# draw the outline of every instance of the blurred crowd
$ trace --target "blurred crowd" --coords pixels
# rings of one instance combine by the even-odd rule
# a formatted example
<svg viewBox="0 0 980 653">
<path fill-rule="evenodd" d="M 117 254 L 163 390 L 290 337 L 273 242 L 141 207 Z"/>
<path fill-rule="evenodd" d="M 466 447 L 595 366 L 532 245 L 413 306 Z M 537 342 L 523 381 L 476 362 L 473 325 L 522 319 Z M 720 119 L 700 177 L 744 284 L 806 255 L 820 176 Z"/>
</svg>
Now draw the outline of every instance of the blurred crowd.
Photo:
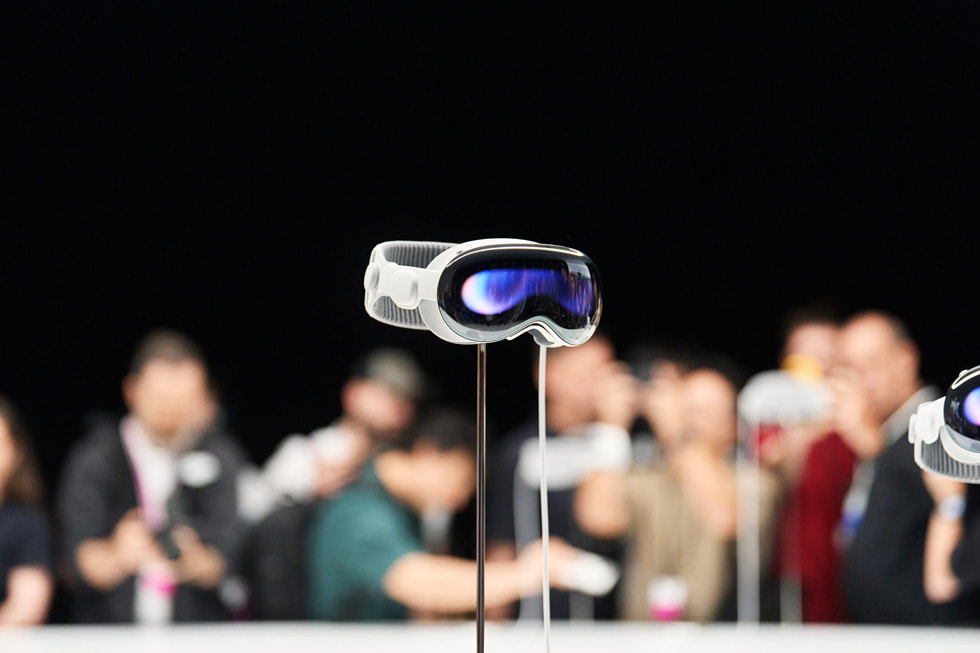
<svg viewBox="0 0 980 653">
<path fill-rule="evenodd" d="M 842 319 L 826 310 L 806 309 L 787 315 L 774 368 L 749 375 L 722 352 L 670 349 L 655 343 L 614 343 L 601 332 L 579 347 L 548 350 L 544 388 L 548 461 L 549 562 L 547 579 L 542 578 L 537 415 L 530 404 L 525 425 L 493 438 L 488 469 L 486 611 L 491 620 L 540 619 L 542 586 L 548 584 L 552 619 L 719 622 L 746 618 L 779 622 L 980 625 L 980 564 L 970 552 L 980 544 L 980 496 L 973 487 L 920 472 L 906 437 L 909 417 L 920 404 L 943 394 L 920 378 L 917 344 L 899 317 L 871 309 Z M 224 422 L 204 354 L 186 334 L 160 329 L 138 343 L 122 385 L 126 414 L 93 416 L 74 444 L 57 479 L 41 479 L 30 434 L 11 401 L 0 397 L 0 624 L 42 624 L 54 621 L 52 605 L 61 604 L 65 621 L 84 623 L 155 623 L 240 620 L 433 620 L 471 618 L 478 605 L 472 505 L 476 482 L 476 414 L 471 406 L 449 406 L 432 393 L 432 374 L 409 352 L 384 346 L 364 353 L 347 373 L 336 419 L 311 433 L 285 436 L 267 461 L 252 461 Z M 538 382 L 534 363 L 511 373 Z M 619 574 L 596 579 L 596 559 Z"/>
</svg>

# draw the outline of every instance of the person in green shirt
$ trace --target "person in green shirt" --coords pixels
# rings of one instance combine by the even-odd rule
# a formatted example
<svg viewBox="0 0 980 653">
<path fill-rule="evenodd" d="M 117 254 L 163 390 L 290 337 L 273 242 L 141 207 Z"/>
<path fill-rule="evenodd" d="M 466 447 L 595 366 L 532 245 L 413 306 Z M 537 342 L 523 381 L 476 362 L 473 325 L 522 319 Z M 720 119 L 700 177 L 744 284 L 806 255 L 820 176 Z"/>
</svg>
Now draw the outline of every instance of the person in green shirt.
<svg viewBox="0 0 980 653">
<path fill-rule="evenodd" d="M 360 478 L 337 496 L 318 505 L 311 520 L 308 545 L 310 615 L 313 619 L 347 621 L 407 620 L 413 611 L 444 614 L 464 614 L 476 608 L 476 563 L 472 560 L 424 552 L 419 516 L 431 509 L 458 511 L 468 502 L 475 488 L 475 423 L 452 412 L 442 411 L 421 420 L 404 439 L 378 454 L 364 469 Z M 486 564 L 485 602 L 487 607 L 506 604 L 522 596 L 541 592 L 540 542 L 526 548 L 516 560 Z M 560 540 L 551 540 L 549 551 L 550 581 L 557 586 L 567 575 L 579 552 Z"/>
</svg>

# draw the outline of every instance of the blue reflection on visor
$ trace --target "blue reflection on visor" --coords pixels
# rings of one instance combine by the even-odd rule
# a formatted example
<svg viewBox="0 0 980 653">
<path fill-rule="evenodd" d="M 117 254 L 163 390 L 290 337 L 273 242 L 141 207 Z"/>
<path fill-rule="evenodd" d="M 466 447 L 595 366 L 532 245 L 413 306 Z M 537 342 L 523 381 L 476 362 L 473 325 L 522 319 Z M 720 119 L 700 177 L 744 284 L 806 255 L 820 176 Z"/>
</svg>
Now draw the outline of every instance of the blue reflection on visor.
<svg viewBox="0 0 980 653">
<path fill-rule="evenodd" d="M 592 284 L 588 278 L 565 271 L 549 269 L 522 269 L 502 268 L 481 271 L 467 278 L 462 286 L 461 294 L 464 305 L 472 312 L 484 315 L 497 315 L 532 297 L 541 296 L 553 298 L 566 309 L 578 315 L 586 315 L 590 309 L 593 299 Z"/>
<path fill-rule="evenodd" d="M 972 390 L 966 397 L 963 403 L 963 414 L 968 421 L 975 425 L 980 425 L 980 387 Z"/>
</svg>

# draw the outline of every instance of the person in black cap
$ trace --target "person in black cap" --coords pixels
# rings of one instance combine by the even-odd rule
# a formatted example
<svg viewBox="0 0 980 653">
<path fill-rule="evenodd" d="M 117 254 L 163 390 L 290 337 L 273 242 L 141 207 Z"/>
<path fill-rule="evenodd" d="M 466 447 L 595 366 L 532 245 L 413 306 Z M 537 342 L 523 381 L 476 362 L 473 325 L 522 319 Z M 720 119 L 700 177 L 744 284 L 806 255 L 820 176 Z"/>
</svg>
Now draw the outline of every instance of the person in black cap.
<svg viewBox="0 0 980 653">
<path fill-rule="evenodd" d="M 283 440 L 264 465 L 262 475 L 263 484 L 272 491 L 274 500 L 284 499 L 295 502 L 307 502 L 331 496 L 358 476 L 364 462 L 380 443 L 387 442 L 401 433 L 413 420 L 418 400 L 422 397 L 426 384 L 425 375 L 415 360 L 407 351 L 385 347 L 372 350 L 358 360 L 341 391 L 342 414 L 332 423 L 307 435 L 293 434 Z"/>
<path fill-rule="evenodd" d="M 246 559 L 247 578 L 251 588 L 253 617 L 263 620 L 301 620 L 307 618 L 307 571 L 305 565 L 307 532 L 316 507 L 334 498 L 359 477 L 364 466 L 380 448 L 396 439 L 414 421 L 417 407 L 426 390 L 427 379 L 410 353 L 400 349 L 383 347 L 371 350 L 357 360 L 341 391 L 342 414 L 332 423 L 307 435 L 294 434 L 283 440 L 261 469 L 250 475 L 245 485 L 247 498 L 242 507 L 243 515 L 253 524 Z"/>
</svg>

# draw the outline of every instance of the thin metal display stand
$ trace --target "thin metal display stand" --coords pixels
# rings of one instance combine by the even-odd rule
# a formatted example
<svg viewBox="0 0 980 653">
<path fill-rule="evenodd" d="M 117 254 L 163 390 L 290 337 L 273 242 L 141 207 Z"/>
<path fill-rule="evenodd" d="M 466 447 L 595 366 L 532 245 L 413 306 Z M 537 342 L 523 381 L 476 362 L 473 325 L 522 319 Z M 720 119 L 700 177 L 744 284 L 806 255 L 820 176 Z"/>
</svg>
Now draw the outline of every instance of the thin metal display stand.
<svg viewBox="0 0 980 653">
<path fill-rule="evenodd" d="M 539 352 L 538 391 L 539 451 L 539 487 L 541 518 L 542 563 L 542 614 L 545 643 L 545 653 L 550 653 L 550 636 L 551 628 L 549 546 L 550 533 L 548 505 L 548 493 L 546 459 L 546 412 L 545 377 L 546 371 L 547 349 L 545 345 L 539 345 Z"/>
<path fill-rule="evenodd" d="M 742 423 L 739 432 L 741 445 L 737 454 L 736 472 L 739 515 L 736 544 L 737 570 L 737 625 L 744 627 L 753 627 L 762 622 L 762 606 L 761 590 L 763 557 L 760 538 L 761 510 L 761 464 L 758 454 L 751 453 L 758 445 L 755 439 L 763 424 L 761 419 L 751 419 Z M 780 577 L 779 588 L 779 623 L 802 623 L 802 600 L 800 584 Z M 778 419 L 778 426 L 783 429 L 796 422 L 792 419 Z M 793 534 L 800 535 L 798 529 Z"/>
<path fill-rule="evenodd" d="M 477 653 L 484 653 L 485 625 L 485 554 L 486 526 L 486 343 L 478 343 L 477 348 L 477 513 L 476 520 L 477 588 L 477 606 L 476 615 L 477 637 Z"/>
<path fill-rule="evenodd" d="M 759 536 L 759 493 L 760 475 L 759 460 L 751 455 L 751 436 L 755 432 L 752 425 L 741 426 L 742 445 L 737 452 L 736 471 L 738 510 L 738 520 L 736 546 L 737 568 L 737 624 L 741 627 L 752 627 L 760 622 L 760 581 L 761 559 Z"/>
<path fill-rule="evenodd" d="M 477 607 L 476 611 L 477 653 L 484 653 L 485 633 L 485 551 L 486 529 L 486 344 L 480 342 L 477 346 L 477 503 L 476 507 Z M 543 573 L 542 584 L 542 606 L 546 653 L 550 653 L 550 591 L 548 553 L 549 543 L 549 523 L 547 497 L 547 479 L 545 445 L 545 395 L 544 391 L 546 358 L 546 347 L 542 345 L 539 349 L 539 455 L 542 558 Z"/>
</svg>

